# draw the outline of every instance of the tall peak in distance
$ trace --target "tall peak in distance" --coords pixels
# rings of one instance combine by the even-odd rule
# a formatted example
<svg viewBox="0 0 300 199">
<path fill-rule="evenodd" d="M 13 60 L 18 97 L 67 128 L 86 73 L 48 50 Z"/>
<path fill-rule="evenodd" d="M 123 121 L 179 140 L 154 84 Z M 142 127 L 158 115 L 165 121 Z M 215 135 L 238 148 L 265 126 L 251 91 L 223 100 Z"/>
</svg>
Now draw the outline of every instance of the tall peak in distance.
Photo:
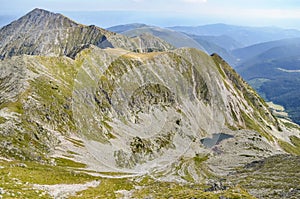
<svg viewBox="0 0 300 199">
<path fill-rule="evenodd" d="M 46 29 L 47 28 L 51 28 L 49 29 L 55 28 L 72 27 L 78 25 L 77 23 L 66 17 L 61 14 L 57 14 L 49 11 L 37 8 L 34 9 L 27 14 L 16 21 L 10 24 L 11 25 L 23 25 L 20 27 L 23 31 L 27 31 L 28 29 L 37 28 L 37 29 L 42 28 Z"/>
<path fill-rule="evenodd" d="M 60 15 L 62 14 L 58 14 L 51 12 L 50 11 L 39 8 L 36 8 L 34 9 L 25 15 L 25 16 L 30 15 Z"/>
</svg>

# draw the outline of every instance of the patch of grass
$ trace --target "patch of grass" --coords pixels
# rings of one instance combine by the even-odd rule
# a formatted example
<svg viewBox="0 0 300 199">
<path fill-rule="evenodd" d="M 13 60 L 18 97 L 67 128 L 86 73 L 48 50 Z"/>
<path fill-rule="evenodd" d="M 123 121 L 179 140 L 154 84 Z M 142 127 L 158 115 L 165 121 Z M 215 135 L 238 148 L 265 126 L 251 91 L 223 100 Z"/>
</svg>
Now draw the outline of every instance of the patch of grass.
<svg viewBox="0 0 300 199">
<path fill-rule="evenodd" d="M 295 136 L 291 136 L 289 137 L 291 141 L 294 146 L 299 148 L 300 151 L 300 138 Z"/>
<path fill-rule="evenodd" d="M 94 188 L 90 188 L 86 190 L 77 193 L 77 194 L 78 195 L 69 197 L 70 199 L 81 198 L 85 199 L 88 198 L 100 198 L 98 199 L 106 198 L 115 199 L 120 197 L 121 196 L 118 192 L 117 194 L 116 191 L 121 190 L 129 190 L 127 191 L 134 189 L 134 186 L 132 181 L 128 179 L 122 178 L 124 179 L 110 179 L 102 178 L 99 186 Z"/>
<path fill-rule="evenodd" d="M 155 183 L 141 185 L 142 188 L 133 192 L 133 198 L 179 198 L 183 199 L 198 198 L 204 198 L 219 199 L 221 196 L 231 198 L 245 198 L 243 199 L 251 198 L 255 198 L 252 196 L 243 189 L 237 186 L 226 190 L 214 192 L 204 191 L 207 186 L 199 184 L 189 185 L 185 184 L 181 184 L 170 182 L 153 182 Z"/>
<path fill-rule="evenodd" d="M 87 174 L 83 173 L 76 172 L 60 166 L 53 166 L 43 165 L 36 163 L 30 162 L 26 162 L 24 163 L 28 166 L 26 168 L 15 166 L 11 166 L 5 169 L 0 170 L 5 173 L 9 174 L 11 178 L 15 178 L 20 180 L 23 182 L 28 182 L 32 184 L 70 184 L 81 183 L 91 181 L 96 179 L 96 178 Z"/>
<path fill-rule="evenodd" d="M 243 118 L 245 122 L 247 128 L 253 130 L 257 131 L 260 135 L 265 137 L 266 138 L 270 141 L 274 141 L 273 137 L 266 132 L 260 127 L 262 126 L 259 126 L 258 122 L 256 122 L 248 116 L 245 112 L 241 112 Z"/>
<path fill-rule="evenodd" d="M 0 124 L 2 124 L 6 122 L 8 120 L 5 118 L 0 116 Z"/>
<path fill-rule="evenodd" d="M 69 137 L 65 137 L 65 139 L 73 143 L 75 146 L 80 147 L 85 147 L 84 142 L 83 141 L 74 139 Z"/>
<path fill-rule="evenodd" d="M 23 114 L 24 112 L 22 103 L 19 101 L 15 101 L 17 102 L 7 102 L 0 105 L 0 109 L 4 108 L 5 107 L 9 109 L 11 111 L 16 113 Z"/>
<path fill-rule="evenodd" d="M 57 166 L 65 167 L 80 168 L 85 168 L 86 166 L 86 164 L 81 163 L 73 161 L 73 160 L 62 158 L 55 158 L 55 163 L 56 161 Z"/>
<path fill-rule="evenodd" d="M 80 198 L 118 198 L 123 197 L 123 194 L 117 191 L 130 191 L 132 198 L 144 198 L 148 197 L 159 198 L 190 198 L 194 197 L 199 198 L 214 198 L 218 199 L 221 196 L 232 198 L 254 198 L 240 187 L 233 187 L 226 190 L 215 192 L 208 192 L 203 190 L 208 187 L 200 184 L 187 185 L 189 184 L 181 184 L 174 182 L 163 182 L 155 180 L 149 176 L 134 178 L 105 178 L 95 177 L 84 173 L 76 172 L 66 167 L 66 165 L 71 166 L 74 164 L 63 160 L 64 164 L 60 164 L 56 166 L 44 165 L 32 162 L 11 162 L 0 162 L 0 185 L 5 191 L 4 198 L 22 198 L 45 199 L 52 198 L 44 191 L 33 189 L 33 184 L 45 185 L 66 184 L 81 184 L 95 180 L 99 180 L 101 184 L 97 187 L 91 187 L 86 190 L 78 192 L 76 195 L 68 197 L 71 199 Z M 205 161 L 206 157 L 196 157 L 194 161 L 201 162 Z"/>
<path fill-rule="evenodd" d="M 19 162 L 15 161 L 11 162 L 0 162 L 0 166 L 2 167 L 0 170 L 0 187 L 6 191 L 3 195 L 4 198 L 19 198 L 46 199 L 51 198 L 46 192 L 33 188 L 33 184 L 47 185 L 62 184 L 79 184 L 88 182 L 99 179 L 99 177 L 95 177 L 87 174 L 78 172 L 59 165 L 57 166 L 45 165 L 33 162 Z"/>
<path fill-rule="evenodd" d="M 292 145 L 287 142 L 280 140 L 278 140 L 278 143 L 283 150 L 291 154 L 298 155 L 300 155 L 300 147 L 299 145 L 297 146 Z M 300 144 L 298 143 L 299 141 L 300 140 L 296 140 L 294 137 L 293 140 L 293 141 L 297 143 L 295 144 Z"/>
<path fill-rule="evenodd" d="M 196 163 L 196 165 L 202 164 L 204 162 L 209 159 L 209 156 L 208 155 L 204 155 L 196 154 L 197 155 L 193 158 L 195 163 Z"/>
<path fill-rule="evenodd" d="M 287 128 L 296 129 L 300 130 L 300 128 L 298 124 L 290 122 L 283 122 L 283 123 Z"/>
<path fill-rule="evenodd" d="M 73 151 L 69 151 L 68 149 L 67 153 L 71 155 L 79 155 L 79 154 Z"/>
</svg>

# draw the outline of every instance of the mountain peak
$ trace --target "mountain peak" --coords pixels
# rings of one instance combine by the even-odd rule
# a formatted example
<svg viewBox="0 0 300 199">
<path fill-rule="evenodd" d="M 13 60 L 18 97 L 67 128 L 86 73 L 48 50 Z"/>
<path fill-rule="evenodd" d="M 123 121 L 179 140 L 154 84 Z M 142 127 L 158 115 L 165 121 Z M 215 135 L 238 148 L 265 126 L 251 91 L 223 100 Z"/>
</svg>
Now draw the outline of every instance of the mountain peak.
<svg viewBox="0 0 300 199">
<path fill-rule="evenodd" d="M 40 8 L 36 8 L 34 9 L 27 14 L 39 14 L 48 13 L 49 14 L 50 13 L 55 14 L 51 12 Z"/>
<path fill-rule="evenodd" d="M 65 26 L 66 27 L 72 27 L 79 24 L 66 17 L 61 14 L 54 13 L 43 9 L 37 8 L 35 8 L 24 16 L 17 20 L 16 23 L 21 24 L 26 24 L 30 27 L 27 28 L 41 28 L 39 27 L 48 28 L 60 28 Z"/>
<path fill-rule="evenodd" d="M 92 45 L 102 48 L 113 47 L 120 47 L 134 51 L 159 51 L 174 48 L 165 42 L 156 38 L 152 38 L 149 43 L 149 37 L 146 39 L 131 39 L 114 33 L 95 26 L 95 25 L 88 26 L 76 23 L 63 15 L 36 8 L 24 16 L 8 25 L 0 29 L 0 60 L 14 56 L 26 54 L 31 55 L 58 56 L 66 56 L 74 58 L 78 52 Z M 143 42 L 143 48 L 136 49 L 141 46 Z"/>
<path fill-rule="evenodd" d="M 49 18 L 47 19 L 51 18 L 55 18 L 64 17 L 63 15 L 51 12 L 43 9 L 37 8 L 34 9 L 25 15 L 24 18 L 34 20 L 40 18 L 44 18 L 42 19 Z"/>
</svg>

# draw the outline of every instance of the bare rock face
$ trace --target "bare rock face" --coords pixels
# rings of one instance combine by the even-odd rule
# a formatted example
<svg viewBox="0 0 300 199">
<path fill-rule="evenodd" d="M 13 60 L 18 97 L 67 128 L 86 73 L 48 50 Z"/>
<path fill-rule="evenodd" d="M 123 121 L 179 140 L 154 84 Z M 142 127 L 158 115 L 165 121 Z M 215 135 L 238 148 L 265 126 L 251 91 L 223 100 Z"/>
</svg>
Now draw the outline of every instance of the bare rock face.
<svg viewBox="0 0 300 199">
<path fill-rule="evenodd" d="M 1 38 L 0 41 L 0 58 L 2 59 L 13 56 L 25 54 L 30 55 L 37 55 L 60 56 L 64 55 L 69 57 L 74 58 L 78 52 L 92 44 L 101 48 L 114 47 L 119 47 L 131 50 L 136 49 L 140 51 L 147 51 L 147 49 L 153 51 L 160 51 L 173 48 L 172 46 L 157 38 L 153 37 L 149 39 L 150 43 L 145 46 L 144 43 L 139 40 L 133 40 L 121 35 L 107 31 L 101 28 L 92 25 L 90 26 L 81 25 L 60 14 L 56 14 L 42 9 L 35 9 L 21 18 L 4 27 L 0 31 Z"/>
</svg>

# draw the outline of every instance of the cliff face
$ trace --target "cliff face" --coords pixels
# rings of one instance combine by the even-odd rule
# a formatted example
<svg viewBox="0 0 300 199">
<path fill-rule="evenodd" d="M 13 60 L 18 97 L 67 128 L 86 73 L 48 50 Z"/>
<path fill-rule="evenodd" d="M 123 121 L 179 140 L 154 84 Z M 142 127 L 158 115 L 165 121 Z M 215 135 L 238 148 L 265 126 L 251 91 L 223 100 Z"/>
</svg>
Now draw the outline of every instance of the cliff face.
<svg viewBox="0 0 300 199">
<path fill-rule="evenodd" d="M 2 28 L 0 31 L 1 38 L 0 39 L 0 58 L 3 59 L 7 57 L 24 54 L 31 55 L 61 56 L 63 55 L 74 58 L 78 52 L 92 44 L 101 48 L 114 47 L 126 48 L 130 50 L 137 49 L 142 52 L 148 49 L 152 49 L 152 51 L 159 51 L 172 48 L 173 47 L 160 39 L 153 37 L 148 41 L 154 41 L 149 43 L 141 49 L 140 41 L 136 41 L 114 33 L 105 30 L 95 26 L 87 26 L 79 24 L 60 14 L 56 14 L 45 10 L 35 9 L 23 17 Z"/>
<path fill-rule="evenodd" d="M 164 181 L 202 183 L 230 173 L 238 167 L 242 167 L 248 163 L 280 153 L 299 154 L 299 130 L 296 124 L 290 123 L 286 125 L 272 115 L 265 103 L 257 94 L 222 58 L 215 54 L 210 56 L 196 49 L 186 48 L 170 50 L 171 46 L 159 39 L 148 35 L 132 38 L 128 38 L 111 33 L 96 27 L 79 25 L 60 15 L 41 10 L 34 10 L 23 18 L 3 28 L 0 33 L 11 31 L 11 39 L 2 37 L 1 48 L 5 59 L 0 61 L 0 158 L 28 161 L 33 160 L 47 164 L 59 164 L 59 158 L 64 158 L 85 164 L 88 171 L 105 172 L 114 179 L 112 172 L 121 173 L 127 176 L 145 176 Z M 26 41 L 35 45 L 23 51 Z M 100 49 L 108 44 L 113 47 L 117 45 L 122 48 L 112 48 Z M 33 37 L 28 33 L 34 30 L 39 32 Z M 44 20 L 40 16 L 47 17 L 48 23 L 43 24 Z M 4 49 L 17 49 L 12 53 Z M 64 24 L 65 29 L 61 29 L 59 24 Z M 21 42 L 14 42 L 18 37 Z"/>
</svg>

